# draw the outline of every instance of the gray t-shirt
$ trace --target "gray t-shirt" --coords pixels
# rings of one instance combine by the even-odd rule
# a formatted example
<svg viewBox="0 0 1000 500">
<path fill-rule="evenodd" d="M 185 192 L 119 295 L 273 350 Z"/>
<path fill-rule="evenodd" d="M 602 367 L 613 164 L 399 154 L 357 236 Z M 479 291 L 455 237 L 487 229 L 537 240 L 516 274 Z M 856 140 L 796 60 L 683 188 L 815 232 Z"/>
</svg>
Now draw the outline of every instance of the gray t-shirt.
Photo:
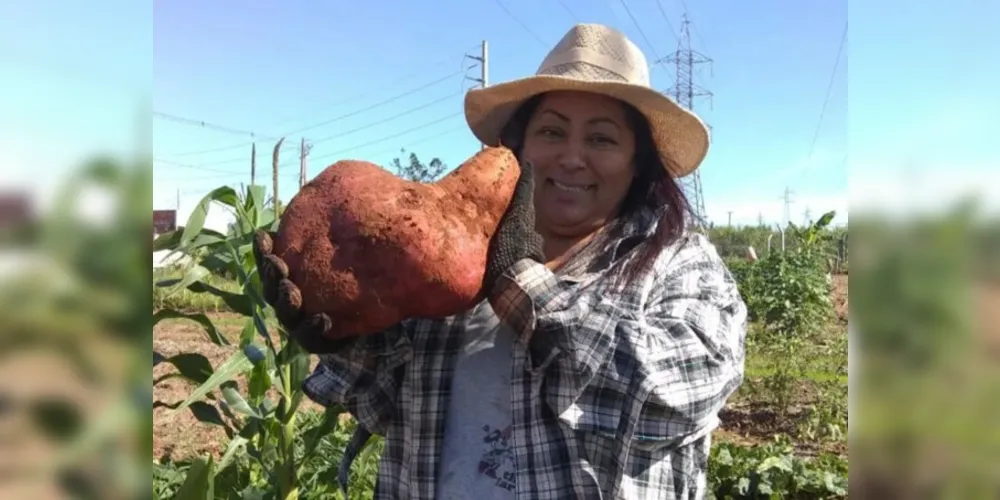
<svg viewBox="0 0 1000 500">
<path fill-rule="evenodd" d="M 515 495 L 514 483 L 515 473 L 511 432 L 512 428 L 512 414 L 510 400 L 510 386 L 512 366 L 512 332 L 501 325 L 489 304 L 484 301 L 473 312 L 471 320 L 465 331 L 453 379 L 441 459 L 438 500 L 463 499 L 489 500 L 512 499 Z"/>
</svg>

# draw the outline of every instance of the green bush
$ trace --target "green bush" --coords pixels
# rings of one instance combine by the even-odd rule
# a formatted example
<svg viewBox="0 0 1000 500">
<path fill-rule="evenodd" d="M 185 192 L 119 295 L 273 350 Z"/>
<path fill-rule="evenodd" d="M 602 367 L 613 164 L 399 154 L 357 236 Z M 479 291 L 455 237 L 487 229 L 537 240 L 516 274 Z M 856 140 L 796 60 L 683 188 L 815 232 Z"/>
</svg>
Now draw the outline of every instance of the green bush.
<svg viewBox="0 0 1000 500">
<path fill-rule="evenodd" d="M 753 246 L 758 256 L 765 256 L 771 253 L 782 251 L 782 234 L 774 227 L 760 225 L 737 227 L 722 226 L 709 228 L 709 237 L 722 257 L 728 260 L 745 259 L 747 247 Z M 815 244 L 828 260 L 833 272 L 845 272 L 848 267 L 848 230 L 847 226 L 837 227 L 824 226 L 821 232 L 823 237 Z M 802 239 L 797 237 L 793 223 L 785 231 L 784 251 L 794 251 L 802 245 Z M 818 224 L 818 220 L 802 227 L 812 227 Z"/>
<path fill-rule="evenodd" d="M 709 498 L 826 499 L 847 497 L 848 479 L 848 467 L 846 459 L 830 454 L 822 454 L 815 458 L 802 458 L 795 455 L 792 446 L 785 437 L 779 437 L 773 443 L 750 447 L 721 442 L 712 448 L 709 463 Z"/>
<path fill-rule="evenodd" d="M 808 335 L 820 330 L 833 311 L 829 296 L 831 284 L 827 281 L 828 265 L 828 255 L 823 244 L 831 237 L 823 231 L 833 218 L 835 213 L 830 211 L 811 226 L 805 228 L 789 227 L 795 242 L 794 249 L 772 252 L 756 262 L 737 259 L 726 259 L 727 264 L 738 284 L 739 289 L 747 305 L 751 321 L 762 321 L 768 331 L 787 337 Z"/>
<path fill-rule="evenodd" d="M 726 259 L 727 265 L 738 285 L 738 288 L 747 306 L 749 319 L 752 322 L 758 321 L 762 318 L 763 305 L 761 301 L 764 295 L 763 279 L 759 262 L 754 262 L 741 258 Z"/>
</svg>

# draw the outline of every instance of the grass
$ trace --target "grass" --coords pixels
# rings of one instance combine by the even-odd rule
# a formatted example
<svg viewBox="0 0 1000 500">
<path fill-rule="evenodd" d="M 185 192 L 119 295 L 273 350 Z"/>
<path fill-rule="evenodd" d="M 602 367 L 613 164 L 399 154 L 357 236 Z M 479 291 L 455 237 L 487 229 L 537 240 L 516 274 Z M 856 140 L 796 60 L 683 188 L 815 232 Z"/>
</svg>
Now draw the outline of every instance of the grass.
<svg viewBox="0 0 1000 500">
<path fill-rule="evenodd" d="M 761 329 L 754 324 L 749 333 L 746 378 L 739 391 L 730 401 L 723 415 L 723 424 L 718 434 L 719 440 L 747 444 L 761 444 L 769 441 L 777 434 L 787 435 L 798 452 L 804 455 L 827 453 L 846 456 L 848 378 L 847 373 L 847 336 L 841 329 L 830 327 L 814 338 L 790 347 L 785 343 L 775 345 L 762 338 Z"/>
<path fill-rule="evenodd" d="M 178 269 L 173 267 L 154 268 L 152 284 L 153 302 L 153 310 L 164 309 L 172 309 L 185 312 L 195 312 L 214 313 L 229 312 L 229 310 L 221 299 L 209 294 L 200 294 L 184 289 L 171 292 L 169 289 L 157 287 L 156 283 L 162 280 L 181 278 Z M 201 280 L 207 284 L 226 291 L 237 293 L 241 291 L 236 281 L 213 275 Z"/>
</svg>

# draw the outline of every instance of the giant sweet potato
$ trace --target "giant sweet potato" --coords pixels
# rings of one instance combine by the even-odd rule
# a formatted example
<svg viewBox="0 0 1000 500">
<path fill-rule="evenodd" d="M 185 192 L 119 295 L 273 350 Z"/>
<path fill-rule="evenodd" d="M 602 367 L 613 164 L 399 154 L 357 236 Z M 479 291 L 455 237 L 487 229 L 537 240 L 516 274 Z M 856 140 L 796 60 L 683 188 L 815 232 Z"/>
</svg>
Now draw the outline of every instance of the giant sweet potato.
<svg viewBox="0 0 1000 500">
<path fill-rule="evenodd" d="M 302 291 L 302 310 L 307 313 L 326 312 L 335 323 L 334 339 L 376 332 L 409 317 L 445 317 L 468 309 L 479 299 L 489 242 L 511 199 L 520 170 L 511 151 L 501 147 L 482 150 L 441 180 L 430 184 L 407 181 L 374 164 L 362 161 L 346 160 L 332 164 L 295 194 L 283 214 L 274 243 L 274 253 L 288 264 L 289 277 Z"/>
</svg>

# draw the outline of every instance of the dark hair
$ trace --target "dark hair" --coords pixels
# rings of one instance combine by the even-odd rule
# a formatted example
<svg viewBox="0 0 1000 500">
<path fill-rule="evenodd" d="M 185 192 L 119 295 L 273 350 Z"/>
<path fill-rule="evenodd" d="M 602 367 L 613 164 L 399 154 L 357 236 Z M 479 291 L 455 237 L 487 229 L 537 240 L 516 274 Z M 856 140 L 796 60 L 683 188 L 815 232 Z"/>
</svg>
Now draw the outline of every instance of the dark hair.
<svg viewBox="0 0 1000 500">
<path fill-rule="evenodd" d="M 628 268 L 624 270 L 622 278 L 630 280 L 651 268 L 661 249 L 676 241 L 683 234 L 690 208 L 687 198 L 682 188 L 668 172 L 666 166 L 674 166 L 671 159 L 661 157 L 656 149 L 648 120 L 632 105 L 622 102 L 628 122 L 635 136 L 635 154 L 633 163 L 637 169 L 637 173 L 623 201 L 616 222 L 622 222 L 630 215 L 643 208 L 657 209 L 664 207 L 656 230 L 652 237 L 640 242 L 633 250 L 638 252 Z M 527 124 L 540 103 L 544 94 L 539 94 L 529 99 L 518 108 L 501 133 L 501 143 L 512 150 L 517 157 L 521 158 Z M 616 231 L 614 227 L 609 231 L 604 231 L 604 238 L 614 238 Z"/>
</svg>

